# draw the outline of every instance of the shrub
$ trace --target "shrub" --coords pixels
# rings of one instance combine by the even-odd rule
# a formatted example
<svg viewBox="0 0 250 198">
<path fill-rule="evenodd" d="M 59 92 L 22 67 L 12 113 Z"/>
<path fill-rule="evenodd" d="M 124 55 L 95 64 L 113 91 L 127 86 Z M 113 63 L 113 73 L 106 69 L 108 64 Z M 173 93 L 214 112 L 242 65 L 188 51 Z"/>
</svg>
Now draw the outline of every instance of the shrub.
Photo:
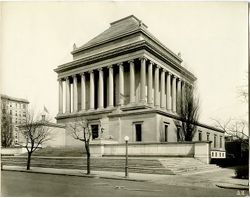
<svg viewBox="0 0 250 198">
<path fill-rule="evenodd" d="M 238 166 L 240 167 L 235 167 L 235 174 L 236 178 L 243 178 L 248 179 L 249 177 L 249 167 L 247 166 Z"/>
</svg>

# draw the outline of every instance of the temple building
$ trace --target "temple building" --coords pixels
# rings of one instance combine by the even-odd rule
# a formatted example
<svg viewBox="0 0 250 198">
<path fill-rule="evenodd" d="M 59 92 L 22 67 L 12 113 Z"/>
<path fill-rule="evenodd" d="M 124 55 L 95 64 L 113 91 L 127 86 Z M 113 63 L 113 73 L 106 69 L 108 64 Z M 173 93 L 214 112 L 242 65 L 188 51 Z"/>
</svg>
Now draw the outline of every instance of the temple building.
<svg viewBox="0 0 250 198">
<path fill-rule="evenodd" d="M 181 57 L 175 54 L 157 39 L 148 31 L 148 27 L 139 19 L 132 15 L 111 23 L 109 28 L 82 46 L 77 48 L 75 44 L 72 53 L 73 57 L 73 61 L 59 66 L 54 70 L 58 75 L 59 91 L 59 111 L 56 119 L 59 124 L 66 124 L 74 121 L 78 118 L 82 118 L 86 120 L 91 127 L 92 133 L 92 143 L 99 140 L 114 141 L 118 145 L 124 142 L 124 136 L 129 136 L 131 143 L 176 143 L 178 142 L 178 133 L 180 129 L 180 119 L 179 112 L 185 90 L 188 86 L 193 86 L 197 78 L 183 66 Z M 193 139 L 194 142 L 204 141 L 209 142 L 212 157 L 225 157 L 224 140 L 224 132 L 213 127 L 202 124 L 198 124 L 196 133 Z M 68 137 L 66 140 L 66 145 L 70 145 L 77 144 L 72 138 Z"/>
</svg>

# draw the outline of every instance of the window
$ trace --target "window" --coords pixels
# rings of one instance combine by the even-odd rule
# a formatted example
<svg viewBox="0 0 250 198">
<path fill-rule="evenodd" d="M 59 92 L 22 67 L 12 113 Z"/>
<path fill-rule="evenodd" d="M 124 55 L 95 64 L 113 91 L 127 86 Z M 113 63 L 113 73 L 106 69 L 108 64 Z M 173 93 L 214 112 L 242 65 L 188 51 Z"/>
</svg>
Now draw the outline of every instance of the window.
<svg viewBox="0 0 250 198">
<path fill-rule="evenodd" d="M 10 110 L 10 115 L 12 115 L 12 110 Z"/>
<path fill-rule="evenodd" d="M 207 141 L 211 140 L 210 139 L 210 133 L 207 133 Z"/>
<path fill-rule="evenodd" d="M 199 142 L 200 141 L 202 141 L 202 132 L 200 131 L 198 135 Z"/>
<path fill-rule="evenodd" d="M 23 104 L 23 109 L 25 109 L 25 104 Z"/>
<path fill-rule="evenodd" d="M 93 140 L 98 138 L 99 137 L 99 133 L 98 132 L 99 126 L 97 125 L 91 125 L 92 137 Z"/>
<path fill-rule="evenodd" d="M 220 136 L 220 148 L 222 148 L 222 136 Z"/>
<path fill-rule="evenodd" d="M 181 141 L 181 136 L 180 131 L 181 129 L 178 125 L 177 128 L 177 142 Z"/>
<path fill-rule="evenodd" d="M 165 125 L 164 136 L 165 139 L 163 140 L 166 142 L 168 142 L 168 125 Z"/>
<path fill-rule="evenodd" d="M 214 148 L 216 148 L 217 144 L 216 146 L 217 135 L 214 135 Z"/>
<path fill-rule="evenodd" d="M 142 124 L 135 124 L 135 140 L 138 141 L 142 141 Z"/>
</svg>

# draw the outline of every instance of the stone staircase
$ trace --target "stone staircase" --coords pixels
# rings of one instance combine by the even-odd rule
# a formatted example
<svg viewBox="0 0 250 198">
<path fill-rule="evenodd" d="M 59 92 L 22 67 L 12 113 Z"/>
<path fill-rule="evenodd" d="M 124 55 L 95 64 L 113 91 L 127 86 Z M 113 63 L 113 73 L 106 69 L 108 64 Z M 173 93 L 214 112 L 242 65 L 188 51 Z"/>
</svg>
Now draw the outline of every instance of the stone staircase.
<svg viewBox="0 0 250 198">
<path fill-rule="evenodd" d="M 172 171 L 175 174 L 181 175 L 186 174 L 197 173 L 205 171 L 209 171 L 218 170 L 220 169 L 220 167 L 214 164 L 206 164 L 199 160 L 194 158 L 189 158 L 181 157 L 177 158 L 173 157 L 168 157 L 170 158 L 163 158 L 159 159 L 159 160 L 163 166 L 167 169 Z"/>
<path fill-rule="evenodd" d="M 129 172 L 136 173 L 158 174 L 167 175 L 179 175 L 200 172 L 205 171 L 219 169 L 216 165 L 206 164 L 198 160 L 193 158 L 176 157 L 170 157 L 160 158 L 154 157 L 150 158 L 142 157 L 130 157 L 128 161 L 129 163 Z M 50 157 L 33 156 L 31 162 L 31 166 L 38 167 L 48 168 L 77 169 L 86 169 L 86 158 L 78 158 Z M 123 172 L 125 167 L 125 162 L 124 157 L 102 157 L 100 158 L 91 158 L 91 169 L 94 170 L 106 171 Z M 2 163 L 5 165 L 9 165 L 26 166 L 26 157 L 2 157 Z"/>
</svg>

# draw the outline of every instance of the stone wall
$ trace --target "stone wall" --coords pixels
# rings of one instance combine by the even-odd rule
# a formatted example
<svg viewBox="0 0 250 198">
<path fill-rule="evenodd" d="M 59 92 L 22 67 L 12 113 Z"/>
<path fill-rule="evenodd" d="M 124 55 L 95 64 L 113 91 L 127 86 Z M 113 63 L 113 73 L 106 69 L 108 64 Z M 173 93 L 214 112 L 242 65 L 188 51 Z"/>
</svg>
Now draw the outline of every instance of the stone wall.
<svg viewBox="0 0 250 198">
<path fill-rule="evenodd" d="M 149 157 L 147 156 L 168 157 L 193 157 L 200 160 L 205 163 L 209 165 L 211 159 L 210 154 L 210 142 L 206 141 L 202 142 L 193 142 L 171 143 L 159 143 L 155 142 L 147 143 L 128 143 L 128 152 L 129 156 L 142 156 Z M 92 156 L 125 156 L 125 143 L 119 144 L 110 144 L 100 143 L 98 144 L 91 144 L 90 149 Z"/>
</svg>

